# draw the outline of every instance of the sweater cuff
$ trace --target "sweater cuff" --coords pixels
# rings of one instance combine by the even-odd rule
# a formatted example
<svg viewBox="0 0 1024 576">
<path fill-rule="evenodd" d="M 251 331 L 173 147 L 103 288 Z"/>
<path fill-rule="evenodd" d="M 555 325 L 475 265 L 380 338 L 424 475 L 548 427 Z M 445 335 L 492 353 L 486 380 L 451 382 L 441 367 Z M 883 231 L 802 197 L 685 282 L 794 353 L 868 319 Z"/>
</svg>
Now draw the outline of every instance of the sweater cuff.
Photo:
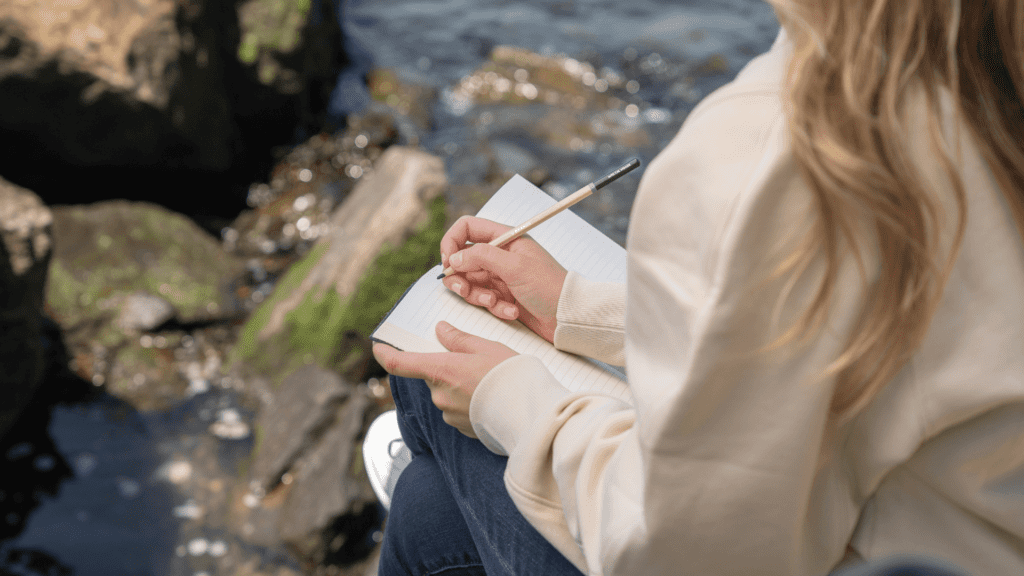
<svg viewBox="0 0 1024 576">
<path fill-rule="evenodd" d="M 476 387 L 470 402 L 470 418 L 475 434 L 488 449 L 497 454 L 508 457 L 523 436 L 533 430 L 535 420 L 544 415 L 571 393 L 558 382 L 540 359 L 529 355 L 517 355 L 502 362 L 489 371 Z"/>
<path fill-rule="evenodd" d="M 624 284 L 614 283 L 594 282 L 575 272 L 568 271 L 558 303 L 556 314 L 557 323 L 554 335 L 554 346 L 560 350 L 592 358 L 616 366 L 624 366 L 625 314 L 626 288 Z"/>
</svg>

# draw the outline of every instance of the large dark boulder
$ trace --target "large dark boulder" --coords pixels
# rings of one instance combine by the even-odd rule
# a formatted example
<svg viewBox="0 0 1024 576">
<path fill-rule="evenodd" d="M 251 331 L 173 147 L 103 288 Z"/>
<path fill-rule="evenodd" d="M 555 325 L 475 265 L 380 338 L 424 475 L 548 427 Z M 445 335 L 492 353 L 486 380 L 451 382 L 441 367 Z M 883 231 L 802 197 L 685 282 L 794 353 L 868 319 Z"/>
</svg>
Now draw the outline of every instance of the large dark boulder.
<svg viewBox="0 0 1024 576">
<path fill-rule="evenodd" d="M 50 228 L 52 221 L 52 214 L 34 193 L 0 178 L 0 438 L 4 435 L 17 419 L 39 384 L 44 371 L 42 336 L 42 302 L 51 248 Z"/>
<path fill-rule="evenodd" d="M 340 25 L 332 0 L 304 3 L 251 0 L 240 2 L 157 0 L 124 3 L 120 0 L 34 0 L 27 2 L 0 2 L 0 150 L 0 170 L 8 179 L 33 189 L 50 205 L 121 197 L 159 202 L 188 214 L 212 210 L 228 184 L 248 177 L 245 186 L 269 166 L 271 146 L 291 143 L 297 130 L 317 131 L 323 124 L 330 91 L 345 61 Z M 205 203 L 191 210 L 175 201 L 186 196 L 192 202 L 197 184 L 204 184 Z M 264 4 L 306 6 L 279 14 L 259 7 Z M 244 196 L 236 189 L 231 200 L 236 214 Z"/>
</svg>

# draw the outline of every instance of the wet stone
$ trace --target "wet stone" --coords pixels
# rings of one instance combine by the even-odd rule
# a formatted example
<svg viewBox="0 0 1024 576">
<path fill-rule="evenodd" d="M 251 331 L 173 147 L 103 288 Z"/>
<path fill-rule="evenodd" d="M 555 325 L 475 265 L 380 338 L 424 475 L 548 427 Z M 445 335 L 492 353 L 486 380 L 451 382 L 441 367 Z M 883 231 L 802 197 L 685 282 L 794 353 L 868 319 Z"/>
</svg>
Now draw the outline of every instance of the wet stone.
<svg viewBox="0 0 1024 576">
<path fill-rule="evenodd" d="M 354 393 L 343 407 L 339 409 L 335 424 L 328 430 L 315 448 L 296 463 L 293 484 L 282 511 L 278 526 L 282 539 L 301 552 L 304 557 L 319 561 L 323 555 L 321 539 L 317 537 L 329 527 L 335 519 L 350 511 L 362 493 L 356 479 L 349 475 L 357 437 L 361 430 L 364 416 L 371 404 L 365 393 Z M 360 537 L 354 534 L 349 537 Z"/>
<path fill-rule="evenodd" d="M 314 365 L 306 365 L 286 377 L 275 391 L 272 401 L 262 411 L 257 419 L 259 446 L 251 468 L 251 478 L 267 491 L 274 487 L 300 456 L 314 445 L 333 422 L 337 414 L 337 408 L 351 394 L 352 388 L 337 374 Z"/>
<path fill-rule="evenodd" d="M 126 296 L 121 304 L 117 323 L 125 332 L 143 332 L 153 330 L 175 316 L 175 308 L 164 298 L 143 292 L 136 292 Z"/>
</svg>

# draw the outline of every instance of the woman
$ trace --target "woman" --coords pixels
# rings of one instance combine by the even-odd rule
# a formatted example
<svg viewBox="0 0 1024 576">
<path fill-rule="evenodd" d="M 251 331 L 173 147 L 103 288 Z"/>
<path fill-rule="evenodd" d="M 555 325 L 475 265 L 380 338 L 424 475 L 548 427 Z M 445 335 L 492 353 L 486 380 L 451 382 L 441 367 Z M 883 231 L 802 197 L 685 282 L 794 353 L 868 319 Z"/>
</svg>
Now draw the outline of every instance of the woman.
<svg viewBox="0 0 1024 576">
<path fill-rule="evenodd" d="M 419 356 L 376 344 L 374 354 L 391 375 L 403 436 L 416 457 L 399 479 L 382 553 L 382 574 L 486 568 L 488 574 L 824 574 L 846 565 L 905 553 L 930 557 L 975 575 L 1024 574 L 1024 99 L 1024 4 L 1017 0 L 772 0 L 784 29 L 774 46 L 693 110 L 677 136 L 646 170 L 631 215 L 626 286 L 596 284 L 563 269 L 527 238 L 499 250 L 483 244 L 502 229 L 480 219 L 460 219 L 441 241 L 442 258 L 457 271 L 444 285 L 501 318 L 517 318 L 561 349 L 626 367 L 635 404 L 564 390 L 538 360 L 440 324 L 437 336 L 453 353 Z"/>
</svg>

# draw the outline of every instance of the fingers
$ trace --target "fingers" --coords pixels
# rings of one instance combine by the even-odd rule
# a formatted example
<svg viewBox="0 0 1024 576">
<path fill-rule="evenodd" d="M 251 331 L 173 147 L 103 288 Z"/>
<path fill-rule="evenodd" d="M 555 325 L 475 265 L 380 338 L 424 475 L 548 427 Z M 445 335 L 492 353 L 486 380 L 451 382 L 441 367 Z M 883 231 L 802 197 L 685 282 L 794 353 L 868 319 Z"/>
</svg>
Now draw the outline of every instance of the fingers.
<svg viewBox="0 0 1024 576">
<path fill-rule="evenodd" d="M 485 244 L 476 244 L 450 255 L 449 264 L 458 274 L 470 274 L 480 271 L 485 271 L 507 283 L 511 279 L 517 275 L 523 267 L 524 257 L 519 254 Z"/>
<path fill-rule="evenodd" d="M 448 257 L 454 253 L 464 248 L 467 242 L 478 243 L 486 243 L 506 232 L 510 227 L 488 220 L 471 216 L 463 216 L 457 220 L 445 234 L 441 241 L 440 248 L 443 265 L 448 266 Z"/>
<path fill-rule="evenodd" d="M 518 309 L 511 294 L 504 286 L 485 287 L 475 283 L 467 283 L 463 277 L 454 275 L 445 278 L 444 285 L 464 299 L 468 303 L 486 308 L 495 316 L 502 319 L 513 320 L 518 317 Z M 468 277 L 471 281 L 475 273 L 469 273 Z"/>
</svg>

